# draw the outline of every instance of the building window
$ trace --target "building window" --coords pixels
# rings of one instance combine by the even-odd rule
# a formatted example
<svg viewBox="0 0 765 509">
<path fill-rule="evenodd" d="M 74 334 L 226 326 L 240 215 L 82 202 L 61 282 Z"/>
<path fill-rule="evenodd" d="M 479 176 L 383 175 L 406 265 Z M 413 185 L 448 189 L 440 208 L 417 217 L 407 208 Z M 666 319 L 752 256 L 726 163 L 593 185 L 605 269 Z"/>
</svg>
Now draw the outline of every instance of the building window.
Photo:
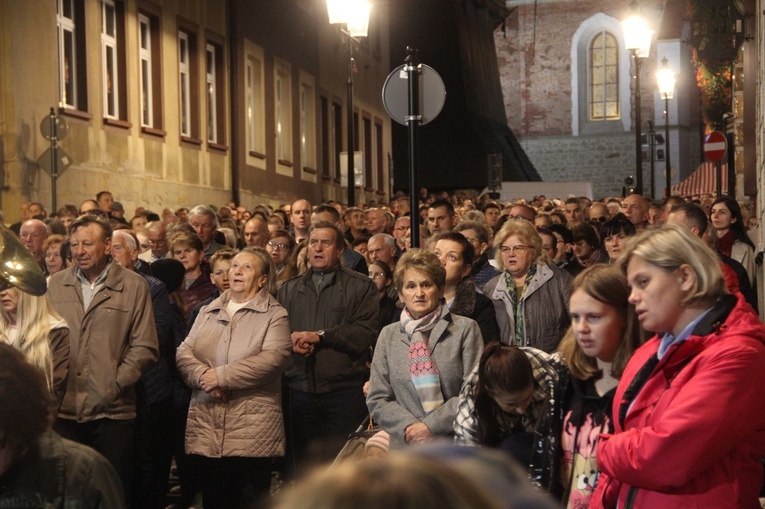
<svg viewBox="0 0 765 509">
<path fill-rule="evenodd" d="M 60 106 L 87 112 L 85 41 L 84 32 L 80 27 L 84 27 L 84 5 L 82 0 L 57 0 L 57 28 L 59 61 Z"/>
<path fill-rule="evenodd" d="M 599 135 L 618 132 L 629 132 L 631 128 L 629 115 L 625 116 L 620 113 L 630 110 L 630 80 L 629 55 L 625 47 L 621 24 L 619 20 L 603 13 L 596 13 L 581 23 L 572 38 L 571 51 L 571 108 L 572 132 L 573 136 L 586 135 Z"/>
<path fill-rule="evenodd" d="M 104 95 L 104 116 L 107 118 L 117 118 L 119 109 L 119 82 L 117 58 L 116 15 L 116 8 L 114 4 L 111 0 L 102 0 L 102 7 L 102 80 Z"/>
<path fill-rule="evenodd" d="M 292 136 L 291 115 L 292 109 L 290 68 L 285 62 L 278 61 L 275 65 L 274 87 L 275 109 L 276 143 L 276 152 L 278 161 L 282 164 L 292 164 Z"/>
<path fill-rule="evenodd" d="M 386 188 L 385 184 L 383 154 L 383 128 L 382 124 L 376 122 L 374 126 L 375 136 L 375 145 L 374 149 L 377 180 L 373 187 L 375 187 L 379 192 L 383 192 Z"/>
<path fill-rule="evenodd" d="M 126 79 L 126 74 L 124 24 L 124 3 L 112 0 L 102 0 L 101 7 L 101 38 L 102 60 L 102 81 L 104 118 L 127 120 Z"/>
<path fill-rule="evenodd" d="M 331 132 L 332 125 L 331 120 L 329 102 L 327 98 L 322 96 L 320 99 L 320 127 L 321 149 L 321 173 L 324 179 L 330 179 L 333 159 L 332 155 Z"/>
<path fill-rule="evenodd" d="M 159 96 L 159 89 L 154 80 L 159 78 L 159 73 L 155 73 L 155 63 L 158 53 L 158 41 L 156 37 L 156 27 L 152 30 L 153 20 L 149 16 L 138 13 L 139 29 L 139 74 L 141 109 L 141 126 L 151 128 L 160 127 L 159 122 L 155 122 L 155 113 L 160 110 L 155 103 L 155 94 Z"/>
<path fill-rule="evenodd" d="M 260 167 L 265 169 L 266 150 L 265 120 L 264 77 L 264 54 L 262 48 L 245 39 L 244 65 L 245 107 L 246 147 L 248 159 L 248 164 Z"/>
<path fill-rule="evenodd" d="M 339 155 L 343 150 L 343 112 L 340 104 L 333 102 L 332 107 L 333 116 L 332 133 L 331 135 L 334 145 L 333 157 L 335 162 L 335 179 L 340 182 L 342 173 L 340 165 L 341 163 Z"/>
<path fill-rule="evenodd" d="M 207 115 L 208 141 L 212 143 L 218 143 L 217 105 L 217 99 L 218 95 L 216 75 L 216 50 L 215 46 L 211 44 L 206 44 L 206 80 L 207 102 Z"/>
<path fill-rule="evenodd" d="M 194 139 L 197 135 L 197 96 L 197 82 L 196 35 L 190 31 L 180 30 L 178 38 L 179 86 L 180 131 L 182 137 L 198 142 Z"/>
<path fill-rule="evenodd" d="M 303 167 L 315 170 L 317 166 L 316 155 L 316 121 L 315 110 L 316 110 L 314 89 L 311 76 L 301 74 L 300 95 L 300 144 L 301 164 Z"/>
<path fill-rule="evenodd" d="M 247 59 L 246 64 L 245 76 L 246 90 L 246 111 L 247 133 L 247 150 L 251 152 L 255 151 L 256 124 L 255 113 L 255 72 L 254 63 L 251 59 Z"/>
<path fill-rule="evenodd" d="M 619 104 L 618 45 L 615 37 L 609 33 L 604 31 L 599 33 L 594 37 L 590 46 L 589 73 L 590 120 L 596 121 L 603 120 L 616 120 L 620 118 Z"/>
</svg>

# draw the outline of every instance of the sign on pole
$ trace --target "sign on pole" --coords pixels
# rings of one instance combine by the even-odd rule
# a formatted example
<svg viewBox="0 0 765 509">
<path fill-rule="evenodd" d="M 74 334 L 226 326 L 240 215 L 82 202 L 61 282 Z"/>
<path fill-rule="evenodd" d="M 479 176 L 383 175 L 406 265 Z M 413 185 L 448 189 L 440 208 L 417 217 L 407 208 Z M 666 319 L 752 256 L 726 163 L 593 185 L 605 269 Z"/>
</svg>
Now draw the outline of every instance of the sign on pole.
<svg viewBox="0 0 765 509">
<path fill-rule="evenodd" d="M 728 145 L 727 140 L 724 134 L 718 131 L 714 131 L 705 137 L 705 140 L 703 146 L 703 151 L 706 158 L 711 161 L 720 161 L 726 154 Z"/>
</svg>

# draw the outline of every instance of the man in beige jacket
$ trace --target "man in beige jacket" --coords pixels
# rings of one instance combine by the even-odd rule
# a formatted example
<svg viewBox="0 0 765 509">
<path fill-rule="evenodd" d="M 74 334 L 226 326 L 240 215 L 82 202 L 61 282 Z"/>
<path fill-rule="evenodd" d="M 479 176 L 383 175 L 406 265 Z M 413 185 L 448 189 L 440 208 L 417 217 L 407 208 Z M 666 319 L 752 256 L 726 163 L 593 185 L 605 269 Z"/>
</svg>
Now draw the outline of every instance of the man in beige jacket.
<svg viewBox="0 0 765 509">
<path fill-rule="evenodd" d="M 134 386 L 145 369 L 158 358 L 158 344 L 148 285 L 142 277 L 112 262 L 110 256 L 112 230 L 110 224 L 93 216 L 82 216 L 73 222 L 69 228 L 73 266 L 54 275 L 49 282 L 49 301 L 70 326 L 70 366 L 65 396 L 54 429 L 63 436 L 94 448 L 108 459 L 120 476 L 126 493 L 131 493 L 134 424 L 136 416 L 136 395 Z"/>
</svg>

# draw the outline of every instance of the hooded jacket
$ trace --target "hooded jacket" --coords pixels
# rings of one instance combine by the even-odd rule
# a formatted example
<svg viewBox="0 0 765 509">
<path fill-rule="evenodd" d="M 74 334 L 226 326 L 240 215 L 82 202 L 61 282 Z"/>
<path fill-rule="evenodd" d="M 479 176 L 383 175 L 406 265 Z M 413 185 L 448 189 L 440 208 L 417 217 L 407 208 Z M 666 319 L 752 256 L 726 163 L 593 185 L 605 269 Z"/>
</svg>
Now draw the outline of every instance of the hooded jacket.
<svg viewBox="0 0 765 509">
<path fill-rule="evenodd" d="M 765 453 L 765 328 L 742 296 L 726 296 L 701 320 L 687 340 L 671 346 L 660 361 L 655 360 L 661 338 L 657 335 L 636 351 L 626 368 L 616 391 L 613 406 L 614 434 L 601 434 L 597 454 L 601 474 L 590 508 L 648 508 L 653 509 L 716 508 L 760 508 L 758 497 L 763 478 L 761 459 Z"/>
</svg>

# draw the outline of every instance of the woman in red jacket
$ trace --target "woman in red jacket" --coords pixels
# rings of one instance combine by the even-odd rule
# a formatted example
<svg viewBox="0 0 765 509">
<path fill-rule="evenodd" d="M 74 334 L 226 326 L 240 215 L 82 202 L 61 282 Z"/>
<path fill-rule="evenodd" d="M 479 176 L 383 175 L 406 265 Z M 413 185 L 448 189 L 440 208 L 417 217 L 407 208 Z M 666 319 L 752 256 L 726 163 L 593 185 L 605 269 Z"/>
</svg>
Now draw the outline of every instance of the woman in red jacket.
<svg viewBox="0 0 765 509">
<path fill-rule="evenodd" d="M 667 509 L 698 508 L 759 508 L 758 494 L 763 482 L 763 472 L 760 460 L 765 453 L 765 328 L 744 299 L 727 293 L 715 254 L 688 230 L 673 224 L 647 230 L 631 240 L 620 259 L 631 289 L 630 300 L 643 327 L 658 334 L 636 351 L 628 364 L 617 388 L 613 403 L 614 435 L 601 435 L 597 453 L 601 476 L 590 507 Z"/>
</svg>

